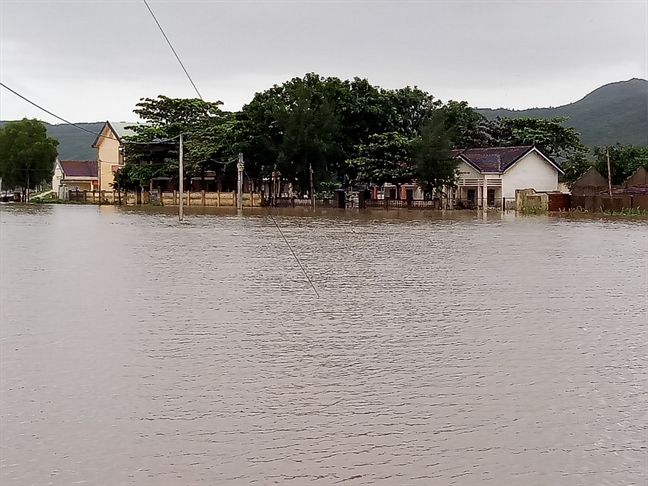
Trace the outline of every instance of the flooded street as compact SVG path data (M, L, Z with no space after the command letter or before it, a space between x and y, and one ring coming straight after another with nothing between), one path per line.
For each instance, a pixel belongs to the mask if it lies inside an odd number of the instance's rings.
M0 208L1 319L0 338L1 485L343 484L348 485L644 485L648 477L648 377L647 358L648 220L585 219L469 213L383 212L272 212L321 296L317 297L267 212L191 211L182 225L170 208L142 209L69 205L24 207L9 204Z

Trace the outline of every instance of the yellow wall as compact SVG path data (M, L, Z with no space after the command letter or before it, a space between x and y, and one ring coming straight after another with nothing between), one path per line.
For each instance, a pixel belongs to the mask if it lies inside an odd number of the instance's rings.
M105 125L101 132L102 136L97 143L97 160L99 161L100 179L100 190L110 191L113 189L112 184L114 180L113 171L113 166L121 166L124 162L119 150L120 144L115 135L109 127Z
M95 189L91 182L92 181L82 180L66 179L65 181L67 189L70 190L87 191L91 191Z

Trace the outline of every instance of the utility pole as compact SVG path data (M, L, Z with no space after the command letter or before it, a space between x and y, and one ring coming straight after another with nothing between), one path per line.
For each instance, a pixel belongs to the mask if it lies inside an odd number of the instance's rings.
M309 164L310 178L310 185L311 205L313 210L315 210L315 198L314 189L313 174L312 163Z
M237 186L237 209L242 211L243 203L243 175L244 167L243 154L239 152L238 156L238 160L237 167L238 171Z
M612 196L612 191L611 172L611 168L609 152L609 147L606 147L607 168L608 174L608 186L610 199Z
M184 179L183 156L183 136L181 132L179 139L179 221L182 222L183 220L183 189Z

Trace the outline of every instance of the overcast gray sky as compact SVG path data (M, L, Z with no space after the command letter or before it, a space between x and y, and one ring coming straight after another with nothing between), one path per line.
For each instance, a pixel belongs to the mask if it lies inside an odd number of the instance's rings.
M348 79L358 76L385 88L416 86L443 100L466 100L471 106L519 108L561 105L578 100L597 87L610 82L648 77L648 1L529 1L519 0L497 1L297 1L171 1L148 1L205 100L223 100L226 109L238 109L258 92L296 76L311 72ZM5 84L70 121L137 120L132 111L139 98L161 94L173 97L195 97L195 92L169 48L142 0L29 1L0 0L0 78ZM58 122L2 88L0 96L0 119L31 117Z

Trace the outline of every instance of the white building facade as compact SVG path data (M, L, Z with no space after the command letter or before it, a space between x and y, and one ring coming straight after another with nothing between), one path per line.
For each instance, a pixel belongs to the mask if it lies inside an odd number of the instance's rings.
M479 208L515 208L515 190L532 188L538 191L559 191L558 176L563 173L558 165L533 146L521 146L519 147L501 147L470 149L454 151L458 159L456 187L447 191L454 207Z

